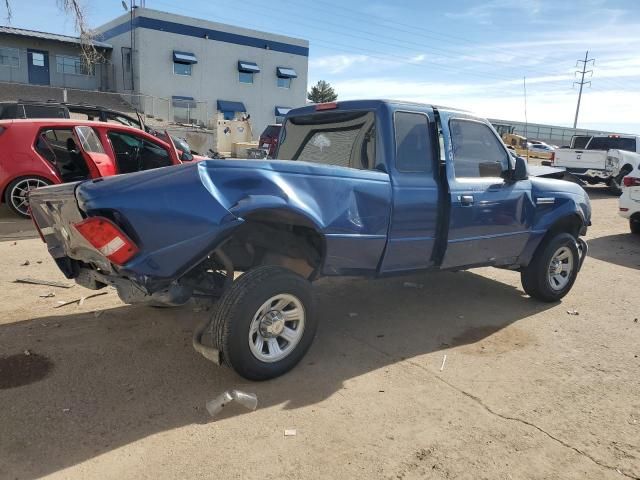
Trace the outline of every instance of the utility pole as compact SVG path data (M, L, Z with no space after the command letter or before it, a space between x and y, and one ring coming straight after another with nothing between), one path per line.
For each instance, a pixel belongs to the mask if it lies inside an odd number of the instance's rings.
M579 84L579 93L573 127L575 129L577 125L582 93L584 84L591 86L591 81L585 82L585 74L593 74L593 70L586 70L589 63L595 66L595 59L589 59L588 56L588 50L585 54L585 60L578 60L576 64L577 68L581 62L582 64L582 71L578 70L574 73L581 74L581 78L580 82L574 82L574 85Z

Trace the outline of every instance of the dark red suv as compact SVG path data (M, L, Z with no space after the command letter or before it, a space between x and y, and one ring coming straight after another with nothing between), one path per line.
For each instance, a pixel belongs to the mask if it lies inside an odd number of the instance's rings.
M278 124L272 124L267 126L260 136L259 139L259 147L262 149L267 151L267 156L271 158L274 156L278 143L279 136L282 125Z

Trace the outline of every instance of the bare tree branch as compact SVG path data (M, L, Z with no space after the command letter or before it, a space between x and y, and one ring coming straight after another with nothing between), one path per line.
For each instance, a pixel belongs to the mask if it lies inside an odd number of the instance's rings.
M6 19L8 23L10 23L12 19L12 11L10 3L10 0L5 0L5 5L7 13L6 15Z
M101 63L104 59L103 55L97 50L94 43L96 36L96 32L89 28L86 19L85 6L80 3L80 0L57 0L58 7L68 15L72 15L75 21L75 29L79 34L83 59L90 70L97 63Z

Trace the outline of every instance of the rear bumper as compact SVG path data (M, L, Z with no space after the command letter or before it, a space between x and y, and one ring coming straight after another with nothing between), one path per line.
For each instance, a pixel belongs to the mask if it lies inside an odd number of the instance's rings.
M612 175L611 171L596 169L588 169L574 168L566 167L567 171L578 177L596 179L604 181L608 180Z

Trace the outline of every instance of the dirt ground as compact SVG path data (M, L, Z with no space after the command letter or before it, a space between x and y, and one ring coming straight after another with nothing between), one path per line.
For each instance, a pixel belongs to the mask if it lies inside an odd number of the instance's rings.
M523 295L517 273L491 269L380 280L324 279L315 284L321 322L313 347L297 368L279 379L262 383L248 383L229 370L215 366L193 351L190 340L193 327L207 315L193 306L163 310L122 305L113 291L78 305L57 306L59 301L75 299L91 293L78 285L68 289L12 283L18 276L65 280L30 227L3 210L0 219L0 393L0 478L155 478L296 479L302 478L459 479L610 479L640 477L640 239L629 234L626 222L617 215L617 200L598 188L591 188L595 225L589 230L590 255L571 293L558 305L541 304ZM231 404L216 420L209 417L204 403L230 387L257 393L260 405L253 413ZM284 429L296 429L296 435L284 437Z

